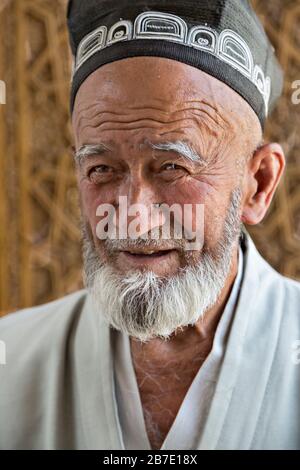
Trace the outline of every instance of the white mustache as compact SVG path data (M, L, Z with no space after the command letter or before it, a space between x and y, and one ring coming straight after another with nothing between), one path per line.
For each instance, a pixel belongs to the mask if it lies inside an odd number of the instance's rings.
M188 243L188 241L182 237L177 239L173 237L167 239L163 238L162 233L161 227L157 227L144 235L137 238L113 239L107 238L104 243L106 248L109 252L124 251L129 251L132 249L141 249L146 248L150 250L169 250L174 249L182 251L184 250Z
M170 250L175 249L180 251L184 250L184 240L159 240L147 239L137 238L139 239L114 240L108 239L104 241L106 249L110 252L123 251L129 251L133 249L142 249L144 248L150 250Z

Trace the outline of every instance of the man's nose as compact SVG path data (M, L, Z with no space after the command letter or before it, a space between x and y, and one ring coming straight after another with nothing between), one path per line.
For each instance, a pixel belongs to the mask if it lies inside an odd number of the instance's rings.
M141 236L163 225L165 221L163 214L158 210L158 205L164 202L160 200L160 195L155 187L148 181L144 179L139 175L135 175L130 178L126 185L124 185L119 194L119 199L122 200L122 204L119 204L119 211L124 212L125 202L127 207L127 217L124 213L118 214L119 225L127 223L127 228L134 220L135 222L134 226L138 228L138 236Z

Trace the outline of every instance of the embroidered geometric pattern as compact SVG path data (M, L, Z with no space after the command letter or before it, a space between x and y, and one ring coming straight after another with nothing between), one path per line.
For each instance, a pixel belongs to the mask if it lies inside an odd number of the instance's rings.
M144 12L137 17L133 25L132 21L122 20L116 23L109 29L105 26L101 26L83 38L79 45L74 70L75 74L84 63L88 59L97 52L117 42L144 39L155 39L176 42L212 54L229 65L237 70L254 84L261 94L264 100L267 116L271 91L271 81L269 77L265 75L261 66L254 63L251 51L244 39L235 31L227 29L220 34L206 25L196 26L189 29L185 21L180 17L170 14L158 12Z

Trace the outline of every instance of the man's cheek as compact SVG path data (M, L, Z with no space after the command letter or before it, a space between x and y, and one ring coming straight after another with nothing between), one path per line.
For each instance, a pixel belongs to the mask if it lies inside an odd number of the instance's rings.
M208 243L213 248L218 242L218 241L222 239L224 232L225 216L221 210L221 212L216 209L212 208L207 208L205 218L205 236Z
M98 222L97 215L97 209L101 203L101 201L95 191L89 190L82 190L81 188L80 195L81 207L83 218L87 221L91 228L94 236L96 230L97 220Z

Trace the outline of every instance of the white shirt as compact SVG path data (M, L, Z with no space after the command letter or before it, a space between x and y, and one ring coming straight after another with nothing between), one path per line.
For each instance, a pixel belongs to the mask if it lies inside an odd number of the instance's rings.
M215 334L212 350L199 370L189 388L176 417L162 445L161 450L190 449L196 449L201 436L213 396L226 346L226 342L242 282L243 272L243 252L239 246L238 271L231 292ZM129 337L125 334L111 329L112 341L114 353L115 389L119 418L123 440L124 448L128 450L152 450L146 430L142 405L131 354Z

